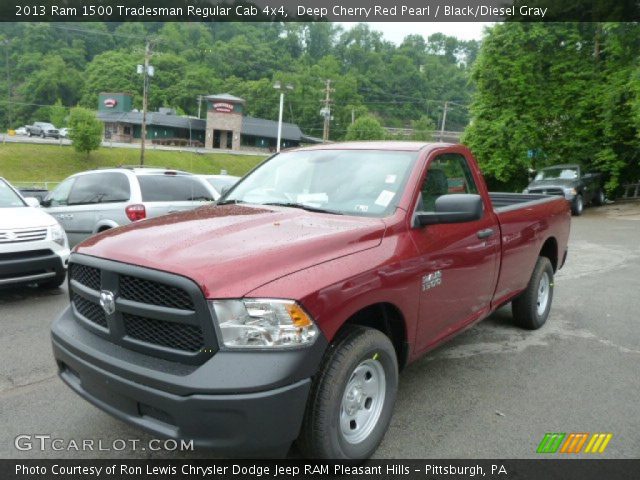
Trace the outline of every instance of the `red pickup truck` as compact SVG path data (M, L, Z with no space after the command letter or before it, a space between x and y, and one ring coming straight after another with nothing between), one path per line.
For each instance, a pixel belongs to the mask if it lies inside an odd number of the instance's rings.
M398 142L333 144L277 154L258 166L221 198L217 205L143 221L94 236L77 247L70 258L70 306L52 325L53 348L61 378L82 397L116 417L158 436L193 439L194 445L247 455L285 453L295 439L304 456L324 458L366 458L375 451L389 425L396 397L399 369L511 301L514 322L527 329L537 329L547 321L553 296L554 274L566 261L571 209L562 197L489 192L469 149L459 145Z

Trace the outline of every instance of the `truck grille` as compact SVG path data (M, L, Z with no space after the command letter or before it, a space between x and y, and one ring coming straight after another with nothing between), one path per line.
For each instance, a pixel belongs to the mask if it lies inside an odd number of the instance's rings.
M79 264L71 264L70 267L70 276L75 280L91 289L96 290L100 290L100 270L94 268Z
M163 284L125 275L120 277L120 292L123 298L134 301L172 308L187 310L193 310L193 303L190 297L185 291L175 287Z
M127 335L141 341L164 346L170 348L194 352L203 348L204 342L202 331L200 327L192 325L188 325L140 317L136 315L124 314L123 318Z
M558 188L550 188L546 189L541 188L537 189L531 189L528 193L534 194L555 195L560 196L564 196L564 192L562 189Z
M76 319L82 325L96 334L126 348L169 360L195 364L201 363L217 351L217 342L210 313L205 299L197 285L184 277L162 272L77 254L73 254L70 263L70 293Z
M5 230L0 231L0 244L5 244L20 243L45 240L47 236L47 228L38 228L36 229Z
M72 297L74 306L76 307L77 312L89 321L106 329L108 328L106 317L104 310L97 304L87 300L79 295L74 293Z

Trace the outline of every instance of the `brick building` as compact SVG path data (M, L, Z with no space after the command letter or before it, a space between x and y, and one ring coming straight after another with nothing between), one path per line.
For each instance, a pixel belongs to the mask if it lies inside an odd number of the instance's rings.
M158 144L172 144L202 146L206 148L236 150L244 149L274 151L276 147L278 123L277 121L244 116L246 100L226 93L206 96L206 120L193 117L177 115L172 109L162 108L155 112L147 112L147 141ZM131 143L141 141L142 112L132 109L132 96L126 93L101 93L99 96L98 117L105 125L105 139L117 142ZM305 136L296 124L282 122L281 148L289 148L298 146L302 143L317 143L316 138Z

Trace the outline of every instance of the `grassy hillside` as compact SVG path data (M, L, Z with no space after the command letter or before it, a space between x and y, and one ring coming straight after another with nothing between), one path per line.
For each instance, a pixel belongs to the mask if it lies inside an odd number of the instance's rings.
M96 168L123 165L137 165L139 161L139 150L127 148L103 148L91 153L88 159L84 154L77 154L71 146L0 143L0 176L12 182L29 182L60 181L73 173ZM242 175L266 157L258 156L235 155L223 153L199 154L187 152L156 150L148 148L145 155L145 165L166 167L198 173L218 174L224 168L230 175Z

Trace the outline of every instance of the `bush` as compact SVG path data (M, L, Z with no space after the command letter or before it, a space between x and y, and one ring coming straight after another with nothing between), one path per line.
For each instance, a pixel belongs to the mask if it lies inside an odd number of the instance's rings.
M381 140L386 138L386 132L375 117L367 115L359 118L352 124L348 127L345 139L348 140Z
M103 128L102 124L97 118L93 111L80 107L76 107L71 110L68 123L70 129L69 137L75 150L81 153L85 153L89 155L91 151L97 150L101 144L103 133Z

